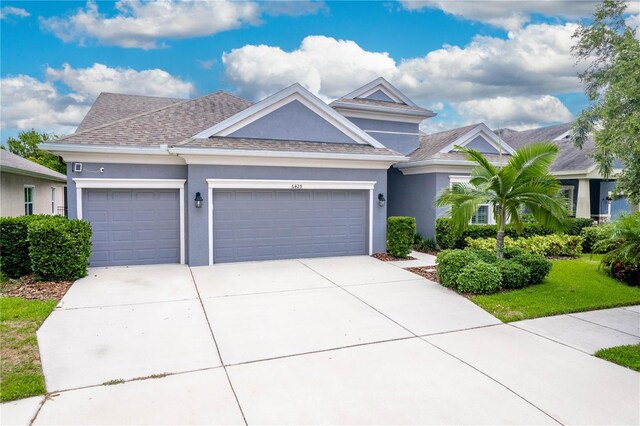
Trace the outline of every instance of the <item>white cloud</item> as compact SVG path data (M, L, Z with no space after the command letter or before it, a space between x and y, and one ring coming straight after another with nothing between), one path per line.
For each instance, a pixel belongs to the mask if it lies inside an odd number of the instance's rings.
M296 16L311 13L316 13L324 8L324 3L312 1L291 1L258 3L253 1L239 1L223 0L209 1L187 0L158 0L152 1L130 0L121 0L114 4L119 13L111 17L100 13L98 5L94 0L89 0L85 8L78 10L69 16L41 19L41 26L66 42L76 42L83 44L90 40L96 40L101 44L132 48L153 49L165 46L162 39L177 39L212 35L221 32L239 28L245 25L257 25L261 23L261 14L277 15L281 14Z
M278 47L262 45L248 45L223 54L226 79L237 88L240 95L253 99L261 99L297 81L325 100L335 99L379 76L385 77L413 99L428 108L449 104L468 120L477 120L478 116L471 117L469 108L463 108L464 102L508 98L520 100L539 108L544 104L549 112L567 118L566 111L560 111L557 104L562 102L549 94L581 92L581 88L570 50L573 43L571 37L576 28L575 24L556 25L536 24L509 33L507 39L478 36L466 47L445 46L422 57L402 59L399 63L387 53L366 51L353 41L335 39L323 36L307 36L297 49L287 52ZM514 125L532 123L532 115L525 118L512 102ZM542 122L556 121L555 117L537 115ZM487 114L482 121L489 121L491 114ZM506 114L502 119L508 121Z
M27 10L20 8L9 6L5 6L0 9L0 19L4 20L12 16L18 17L21 18L30 16L30 14Z
M529 21L532 14L538 14L550 17L559 17L573 19L591 16L600 2L592 0L537 0L533 1L525 0L474 0L460 1L442 0L422 1L404 0L400 2L404 8L408 10L439 9L446 13L466 19L483 22L491 25L509 30L515 30L520 28Z
M62 134L71 132L80 122L97 96L101 91L158 96L177 97L185 97L193 91L193 85L158 69L137 71L127 68L110 68L101 64L95 64L91 67L74 69L66 63L62 69L47 68L46 79L42 81L27 75L9 76L0 80L1 94L2 101L0 127L4 129L20 130L33 128L43 131L50 131ZM60 83L64 91L56 87L55 81Z
M640 39L640 14L636 14L638 15L633 15L628 18L627 17L626 23L629 27L635 30L635 36L639 41Z
M454 108L471 122L483 121L491 128L507 127L516 130L521 130L536 127L541 123L550 122L567 122L572 120L573 116L563 103L557 98L550 95L530 96L498 97L487 99L472 100L453 104Z

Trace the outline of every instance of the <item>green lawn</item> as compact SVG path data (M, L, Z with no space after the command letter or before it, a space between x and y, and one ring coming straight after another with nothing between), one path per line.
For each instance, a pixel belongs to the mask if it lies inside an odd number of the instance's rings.
M640 343L635 345L628 345L602 349L596 352L595 356L635 370L640 372Z
M0 398L1 402L42 394L46 392L40 361L36 335L36 331L57 304L56 300L41 301L37 300L27 300L15 297L0 297L0 339L2 343L0 347L1 366L0 371Z
M628 286L608 276L598 268L601 255L585 255L575 260L554 260L552 270L543 283L522 289L490 295L472 296L471 300L501 320L506 322L553 315L631 305L640 304L640 288Z

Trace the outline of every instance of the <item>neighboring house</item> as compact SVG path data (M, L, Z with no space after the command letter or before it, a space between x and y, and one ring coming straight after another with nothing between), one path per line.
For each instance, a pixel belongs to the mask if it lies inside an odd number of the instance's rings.
M432 237L437 213L432 205L438 191L452 182L466 180L473 165L453 149L455 144L471 146L487 154L497 163L514 150L482 123L429 136L419 131L419 124L436 114L418 106L381 77L327 105L297 83L255 104L222 91L189 100L110 94L101 94L75 133L41 146L62 157L68 162L69 216L87 219L93 226L92 266L181 262L195 266L224 262L368 254L386 250L386 217L391 214L416 216L419 232ZM481 208L473 221L477 223L491 222L490 209Z
M65 215L66 176L12 153L2 148L0 152L0 216L17 216L35 214L52 214Z

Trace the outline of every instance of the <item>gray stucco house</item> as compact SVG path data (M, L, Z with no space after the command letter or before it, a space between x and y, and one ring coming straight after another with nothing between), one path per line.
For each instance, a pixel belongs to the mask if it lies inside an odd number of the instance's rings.
M387 215L415 215L419 232L432 237L437 215L432 202L440 189L469 175L472 165L453 149L453 145L467 145L484 152L497 162L514 151L505 134L501 138L482 123L428 136L419 130L419 124L436 114L419 106L381 77L327 105L297 83L255 104L222 91L188 100L101 93L75 133L41 146L67 160L69 216L90 220L94 233L91 266L99 266L179 262L197 266L224 262L365 254L385 251ZM473 221L480 223L491 219L489 210L481 208Z

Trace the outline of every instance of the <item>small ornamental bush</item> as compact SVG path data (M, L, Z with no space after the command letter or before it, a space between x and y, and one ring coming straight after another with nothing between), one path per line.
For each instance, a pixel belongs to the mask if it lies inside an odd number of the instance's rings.
M478 257L472 252L464 250L442 250L438 255L436 259L436 270L439 281L443 286L448 287L456 288L457 284L457 276L466 265L479 261Z
M31 263L31 268L37 280L42 281L67 280L71 281L86 276L91 250L91 238L92 230L88 221L63 219L65 220L44 220L34 221L28 225L29 256Z
M530 281L531 282L529 269L521 264L513 260L501 259L503 260L498 261L497 265L500 271L502 277L501 286L504 289L515 289L524 287L529 285Z
M494 251L483 250L477 249L470 249L468 248L464 251L468 251L473 253L474 254L481 260L488 263L495 263L497 262L497 258L495 253L495 249Z
M390 216L387 221L387 249L388 253L395 257L402 258L406 257L411 252L414 241L415 229L415 218L411 217L397 216Z
M436 251L436 245L435 240L423 237L420 233L416 233L414 237L414 241L413 246L414 250L422 252L432 252Z
M593 219L587 218L569 218L569 226L565 233L571 235L578 236L582 234L582 229L589 227L593 227L594 223L595 223Z
M525 253L514 257L511 259L528 269L530 275L529 284L533 285L541 283L549 273L552 267L552 263L543 256L538 254Z
M503 254L505 259L511 259L519 255L524 254L527 252L523 249L519 247L511 246L513 247L504 247Z
M456 285L456 289L461 292L476 294L488 294L497 292L500 289L502 278L500 271L496 265L491 264L481 261L477 261L467 265L457 274Z
M569 256L574 257L578 255L582 252L582 237L560 234L553 234L555 235L535 236L527 238L512 239L509 237L505 237L505 248L518 247L527 251L545 256ZM496 238L475 239L467 238L465 242L468 248L495 252L496 246Z

